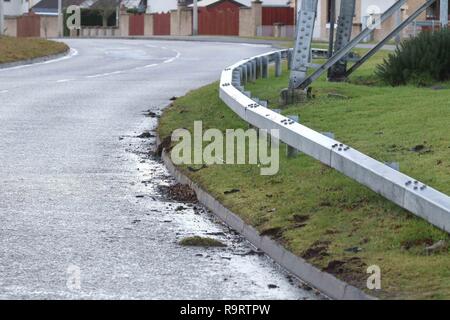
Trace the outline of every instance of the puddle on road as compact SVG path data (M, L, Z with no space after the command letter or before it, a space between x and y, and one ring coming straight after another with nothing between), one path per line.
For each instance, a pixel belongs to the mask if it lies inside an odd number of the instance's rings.
M155 148L154 132L147 130L156 126L156 117L147 117L141 127L131 134L119 138L136 164L136 168L140 183L132 183L139 204L146 207L149 215L155 216L155 221L161 226L154 226L157 230L162 228L166 230L164 238L157 241L171 242L181 250L187 250L191 255L192 259L198 259L198 263L202 264L202 259L213 261L210 272L216 276L218 281L231 282L237 287L232 297L224 296L224 298L247 299L269 298L276 299L323 299L323 296L286 272L269 258L260 252L246 240L225 225L207 209L198 203L185 202L174 200L164 191L167 187L177 184L175 180L168 172L161 161L149 152ZM211 238L221 241L227 247L219 248L185 247L178 244L184 237L198 236ZM144 132L151 132L143 138L137 137ZM223 269L219 268L223 263L228 266ZM193 274L198 271L192 270Z

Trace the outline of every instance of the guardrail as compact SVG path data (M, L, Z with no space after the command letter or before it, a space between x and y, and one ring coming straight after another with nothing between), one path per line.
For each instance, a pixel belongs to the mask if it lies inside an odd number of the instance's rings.
M244 91L244 84L260 77L268 77L269 63L275 63L275 76L281 75L282 70L281 65L283 57L288 59L288 67L292 58L292 49L287 49L267 53L243 60L227 68L222 72L220 84L220 98L239 116L252 125L260 129L279 129L279 140L290 146L322 162L374 191L403 208L424 219L446 232L450 232L450 197L354 149L294 121L263 106L257 98L252 98L249 92Z

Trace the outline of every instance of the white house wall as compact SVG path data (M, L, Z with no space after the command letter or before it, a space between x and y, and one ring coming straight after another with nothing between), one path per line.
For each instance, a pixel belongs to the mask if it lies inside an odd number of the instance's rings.
M8 16L15 16L22 15L24 11L23 10L24 5L26 5L25 9L26 8L28 7L28 3L23 0L11 0L7 2L5 1L4 0L4 5L5 15Z
M377 13L382 13L384 12L390 7L394 4L395 0L360 0L361 2L361 10L360 15L361 19L360 23L364 22L364 17L368 17L371 13L372 9L379 8L380 11Z
M321 37L322 19L322 15L320 14L322 11L322 1L318 1L318 5L317 14L313 35L313 38L318 39ZM327 8L323 9L326 10L326 9ZM325 25L325 22L324 23Z

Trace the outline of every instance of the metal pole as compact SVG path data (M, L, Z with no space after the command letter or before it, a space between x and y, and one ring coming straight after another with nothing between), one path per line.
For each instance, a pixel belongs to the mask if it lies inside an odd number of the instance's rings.
M3 0L0 0L0 36L4 34L4 7Z
M335 20L336 22L336 0L331 0L330 3L330 30L329 41L328 54L328 58L330 58L331 57L333 53L334 42Z
M294 88L305 89L314 81L318 78L332 66L347 55L361 40L367 37L373 30L372 28L366 27L363 31L350 41L346 46L334 53L332 57L325 63L317 69L309 76L300 81L296 81ZM381 15L380 23L384 22L394 14L396 10L399 10L402 5L407 1L405 0L399 0L395 3Z
M346 76L347 77L357 69L365 62L377 52L394 36L400 32L412 22L424 11L437 0L429 0L416 10L412 15L408 17L399 25L393 30L382 40L373 48L370 50L347 71Z
M440 0L440 20L441 28L448 28L449 20L449 7L448 0Z
M339 51L348 44L351 38L353 26L353 21L355 13L356 4L356 0L341 0L340 10L337 29L336 40L334 47L335 52ZM345 80L345 73L347 69L347 57L345 56L328 70L328 77L330 81L341 81Z
M401 15L401 9L395 13L395 27L398 27L401 23L402 22ZM401 41L401 33L397 33L397 35L395 37L395 43L398 45Z
M198 35L198 7L197 0L194 0L193 3L193 35Z
M313 39L314 26L317 14L318 0L302 0L298 16L296 32L296 37L293 60L290 78L289 89L293 89L297 88L307 75L308 67L310 60L312 38Z
M62 7L62 0L58 0L58 18L57 22L58 28L58 37L63 37L63 24Z

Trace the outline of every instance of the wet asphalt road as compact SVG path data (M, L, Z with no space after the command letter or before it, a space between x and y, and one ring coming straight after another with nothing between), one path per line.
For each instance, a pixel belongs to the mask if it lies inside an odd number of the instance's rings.
M0 298L53 299L93 298L104 299L294 299L317 298L313 291L303 290L296 279L292 279L264 256L246 255L252 247L217 221L203 209L168 200L156 186L172 184L173 180L158 161L147 155L154 141L134 137L145 130L154 128L157 119L142 116L142 111L149 109L158 112L169 103L169 99L217 79L222 68L242 58L267 51L269 47L239 44L176 42L133 40L66 40L74 50L71 57L53 62L0 71ZM211 249L180 247L176 242L187 235L211 235L227 243L227 248Z

